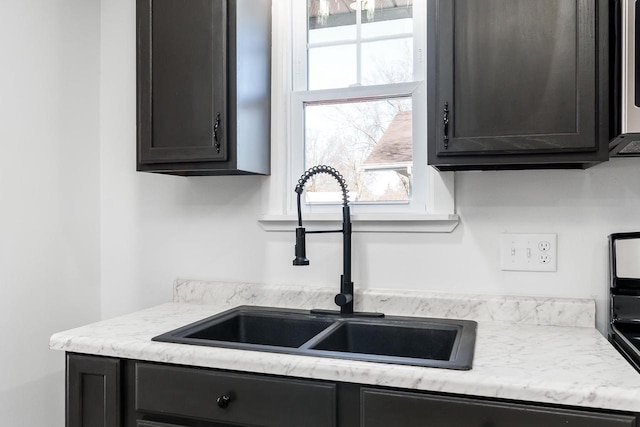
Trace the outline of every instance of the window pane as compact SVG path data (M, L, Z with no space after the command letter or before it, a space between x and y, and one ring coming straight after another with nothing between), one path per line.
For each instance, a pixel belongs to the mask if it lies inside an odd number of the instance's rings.
M411 195L412 143L412 115L410 98L399 98L371 101L352 102L336 104L306 104L305 109L305 169L320 164L325 164L336 168L346 178L351 202L409 201ZM340 202L341 198L338 185L333 178L321 174L313 177L306 186L307 202Z
M412 0L395 1L389 0L363 1L362 20L362 37L365 38L391 35L413 33L412 11Z
M404 82L413 80L412 46L413 40L413 11L412 0L307 0L308 12L307 57L308 73L307 90L338 88L360 85L388 84Z
M308 75L308 89L312 90L351 86L357 83L356 58L356 45L344 45L340 46L325 47L309 49L308 62L309 60Z
M309 32L308 43L316 43L331 42L345 40L355 40L356 34L356 11L346 5L352 2L347 2L331 0L308 0L308 26Z
M413 40L410 38L397 39L373 42L367 42L362 44L362 84L366 85L399 83L413 80Z

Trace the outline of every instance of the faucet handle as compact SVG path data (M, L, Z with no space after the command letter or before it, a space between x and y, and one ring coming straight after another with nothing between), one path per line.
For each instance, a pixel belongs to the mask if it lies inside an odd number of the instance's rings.
M306 257L305 229L305 228L299 226L296 230L295 258L293 261L293 266L304 266L309 265L309 261Z
M353 294L340 293L335 296L334 300L335 304L341 307L342 307L348 304L353 301Z

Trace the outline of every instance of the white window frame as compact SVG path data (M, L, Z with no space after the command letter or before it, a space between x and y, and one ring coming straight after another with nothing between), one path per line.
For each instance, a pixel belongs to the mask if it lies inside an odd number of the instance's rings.
M316 101L339 101L345 99L345 89L305 90L294 90L306 86L306 12L306 0L273 0L272 92L272 174L268 181L264 209L266 213L258 220L266 231L289 231L294 229L296 217L296 204L294 188L304 168L303 123L304 103ZM441 173L427 165L427 142L426 61L426 0L414 0L414 76L418 81L391 85L363 86L349 88L348 92L363 100L389 96L412 96L413 116L423 120L413 120L413 191L411 203L366 203L352 204L352 218L355 231L444 232L450 232L458 225L459 217L455 214L454 197L454 172ZM304 222L310 226L334 228L341 214L336 205L304 204L303 209ZM297 34L305 37L293 37Z

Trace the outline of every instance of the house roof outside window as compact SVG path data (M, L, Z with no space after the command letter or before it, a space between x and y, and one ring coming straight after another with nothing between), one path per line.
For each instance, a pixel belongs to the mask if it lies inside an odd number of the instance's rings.
M412 164L413 147L412 144L412 111L399 111L390 124L387 129L362 165L363 169L368 170L387 170L406 171Z

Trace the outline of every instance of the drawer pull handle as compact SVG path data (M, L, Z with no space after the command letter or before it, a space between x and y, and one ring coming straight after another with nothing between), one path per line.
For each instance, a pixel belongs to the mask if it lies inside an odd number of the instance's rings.
M215 148L217 153L220 153L221 149L221 144L218 137L218 130L220 126L221 120L221 116L219 112L218 112L216 116L216 117L213 128L214 146Z
M449 105L447 101L444 106L443 117L443 124L444 144L444 148L448 150L449 144L449 112L450 114Z
M218 397L216 401L218 406L221 408L226 408L228 407L231 400L231 398L230 397L226 395L221 395L223 396Z

